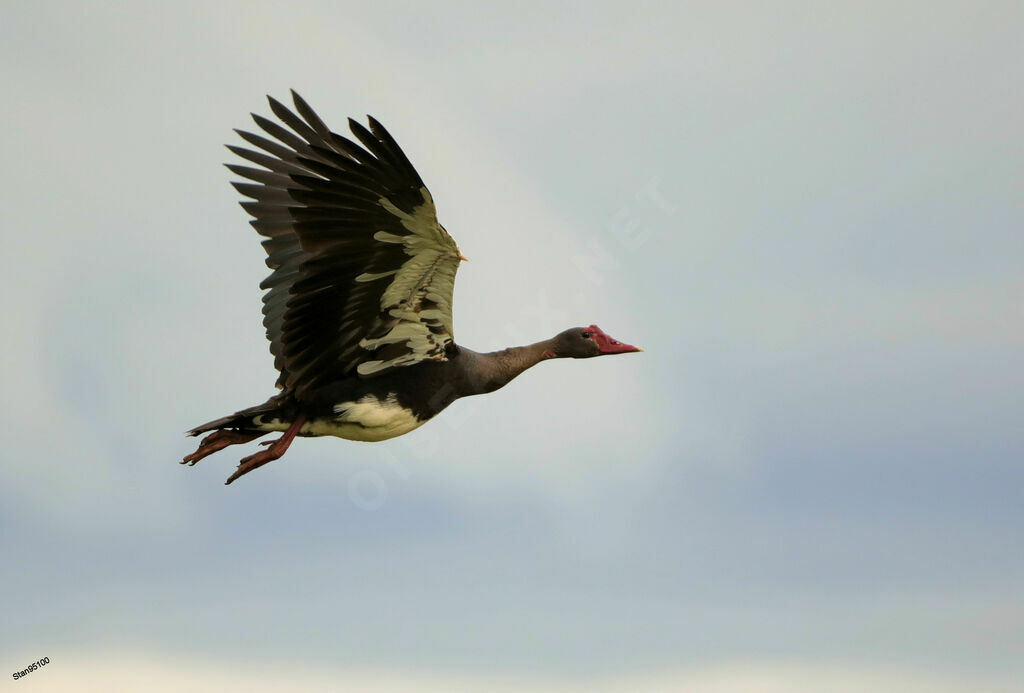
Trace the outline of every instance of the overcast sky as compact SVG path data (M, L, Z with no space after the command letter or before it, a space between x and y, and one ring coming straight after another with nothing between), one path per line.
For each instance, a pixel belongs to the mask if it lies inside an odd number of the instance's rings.
M1020 406L1024 375L1024 13L1019 2L747 2L524 4L313 2L250 3L8 3L0 29L2 226L6 281L2 325L0 655L6 676L47 655L52 663L16 684L20 690L339 690L404 690L1003 691L1024 677L1024 427ZM542 364L496 394L460 401L424 428L384 444L299 439L286 457L226 488L222 483L249 448L231 448L187 469L176 463L196 445L183 430L267 398L276 379L259 315L264 254L222 166L252 110L269 116L265 93L284 99L294 86L335 130L369 112L393 132L434 194L441 220L471 261L460 269L455 295L456 340L479 351L539 340L570 326L595 323L645 354Z

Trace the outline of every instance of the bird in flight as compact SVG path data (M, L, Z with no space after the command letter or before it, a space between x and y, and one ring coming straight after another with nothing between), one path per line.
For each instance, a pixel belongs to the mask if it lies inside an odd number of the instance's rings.
M270 108L283 125L253 113L253 119L266 136L235 130L253 149L229 145L231 151L256 167L228 163L227 167L247 182L233 182L265 247L270 274L262 283L264 324L278 375L278 393L265 402L193 428L186 435L209 433L183 462L192 465L218 450L275 432L284 432L264 449L243 459L226 484L284 455L296 436L331 436L360 441L382 441L408 433L434 417L458 398L495 391L535 364L551 358L583 358L643 351L609 336L595 325L569 328L547 340L490 353L478 353L455 343L452 319L452 298L455 274L464 258L452 237L438 221L433 198L410 162L388 131L371 116L367 127L349 118L349 128L356 141L330 131L307 103L293 90L294 111L268 96Z

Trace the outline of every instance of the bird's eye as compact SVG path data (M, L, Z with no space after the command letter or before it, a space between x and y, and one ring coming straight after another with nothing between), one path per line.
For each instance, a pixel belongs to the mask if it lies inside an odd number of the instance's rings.
M584 331L583 330L582 335L584 338L588 339L591 337L591 333L588 331Z

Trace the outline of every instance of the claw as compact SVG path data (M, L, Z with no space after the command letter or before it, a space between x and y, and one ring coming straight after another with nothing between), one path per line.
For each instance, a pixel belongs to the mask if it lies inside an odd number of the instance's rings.
M207 456L224 448L234 444L246 443L265 434L265 432L255 431L217 430L204 438L195 452L184 457L180 464L193 465Z
M283 456L305 422L305 417L299 416L294 420L286 431L279 439L262 443L261 445L269 444L268 448L246 457L241 460L236 471L226 480L225 485L230 484L241 476Z

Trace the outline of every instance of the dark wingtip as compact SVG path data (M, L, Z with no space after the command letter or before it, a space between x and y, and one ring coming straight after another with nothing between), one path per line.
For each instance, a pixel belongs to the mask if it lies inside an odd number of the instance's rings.
M267 95L268 102L272 110L277 114L279 109L288 110L283 104L272 96Z

